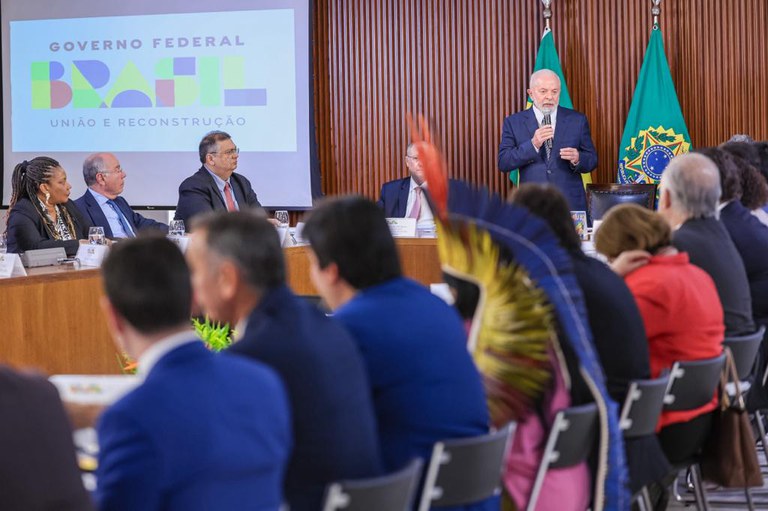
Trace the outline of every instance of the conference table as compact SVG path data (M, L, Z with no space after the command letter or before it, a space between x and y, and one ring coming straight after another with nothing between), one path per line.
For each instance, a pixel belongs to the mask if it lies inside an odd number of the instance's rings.
M32 368L46 374L118 374L122 371L118 352L108 332L100 306L100 299L103 293L100 270L95 268L74 269L70 265L27 269L28 276L0 280L0 362L19 368ZM426 285L442 281L435 239L398 238L396 242L400 255L404 274ZM309 277L308 246L297 246L284 249L289 286L299 295L317 295Z

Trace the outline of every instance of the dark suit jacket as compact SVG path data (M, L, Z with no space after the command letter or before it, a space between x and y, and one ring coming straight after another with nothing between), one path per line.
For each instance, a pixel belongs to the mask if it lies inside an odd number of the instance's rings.
M184 221L188 228L189 219L202 212L217 210L226 211L226 204L214 180L203 165L196 173L183 181L179 187L179 197L175 215L175 219ZM251 207L261 207L249 180L242 175L234 172L231 176L230 181L236 202L241 210Z
M603 263L580 252L572 253L574 274L582 291L595 347L605 374L608 392L621 408L624 403L629 385L632 380L650 378L649 350L643 320L634 297L622 279ZM655 434L650 436L624 440L630 479L630 488L634 493L648 483L662 479L671 469Z
M87 190L83 195L74 201L74 202L83 215L95 226L100 226L104 228L106 238L113 238L113 233L108 221L95 197ZM136 234L140 230L149 228L159 230L167 234L168 230L167 225L145 217L133 211L127 201L124 198L117 196L114 201Z
M10 211L8 218L8 252L19 253L29 250L60 247L64 248L68 256L76 255L79 245L79 239L87 239L89 228L92 224L84 218L72 200L60 206L66 208L72 218L76 232L72 233L75 239L66 241L56 240L51 237L46 228L41 217L30 200L26 198L21 198Z
M691 263L699 267L709 274L715 284L723 308L726 336L750 334L756 330L752 317L752 304L748 279L743 261L723 223L714 218L688 219L678 230L673 233L673 245L679 250L688 253Z
M292 511L312 511L320 509L325 486L335 480L375 476L381 472L376 425L368 380L362 359L352 339L341 326L304 300L295 296L285 285L266 292L256 309L250 315L244 337L230 347L228 351L262 361L277 371L285 383L292 406L294 446L284 485L286 499Z
M498 167L501 172L508 172L516 169L520 169L520 183L547 183L557 186L567 198L571 210L587 210L583 182L580 173L589 173L597 167L597 154L592 141L588 122L584 115L568 108L558 107L555 133L550 158L547 162L545 148L543 144L537 153L531 141L535 132L539 127L532 108L515 113L504 120L501 140L498 155ZM568 161L560 158L559 151L566 146L579 149L580 159L578 166L572 167Z
M751 293L753 317L759 323L768 323L768 227L760 222L740 201L734 200L721 210L720 219L725 226L735 245L743 261L747 275Z
M98 425L100 448L96 499L100 509L114 511L141 511L277 510L281 502L281 482L291 445L289 407L285 391L277 375L266 366L229 355L212 353L198 341L176 347L160 358L141 385L105 411Z
M395 180L384 183L381 188L380 197L376 204L383 210L386 218L401 218L405 217L410 183L411 179L410 176L405 178Z
M71 428L55 387L42 378L22 375L0 365L0 451L0 508L6 511L74 511L89 510L93 507L83 486L76 460Z
M408 177L387 182L383 184L377 204L383 211L387 218L405 218L411 178ZM450 178L449 183L449 195L456 181Z

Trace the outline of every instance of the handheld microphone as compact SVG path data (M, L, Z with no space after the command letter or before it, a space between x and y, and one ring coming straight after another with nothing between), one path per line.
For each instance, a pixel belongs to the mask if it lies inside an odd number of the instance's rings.
M543 115L542 125L551 125L551 117L549 113ZM548 152L551 151L553 145L553 141L551 137L545 141L545 144L548 150Z

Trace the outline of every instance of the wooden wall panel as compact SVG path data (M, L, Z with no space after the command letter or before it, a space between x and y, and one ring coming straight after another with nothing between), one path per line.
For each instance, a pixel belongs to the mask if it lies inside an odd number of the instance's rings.
M503 117L524 107L524 93L544 26L540 0L316 0L314 60L317 134L324 193L359 193L375 199L383 182L406 175L403 159L409 135L405 119L407 111L427 116L446 155L451 176L475 182L507 195L509 182L496 168L496 156ZM736 133L747 133L758 139L768 139L768 1L756 0L663 0L661 21L667 56L694 146L716 145ZM552 28L574 106L589 117L600 163L593 176L594 182L614 182L618 146L651 29L650 0L554 0Z

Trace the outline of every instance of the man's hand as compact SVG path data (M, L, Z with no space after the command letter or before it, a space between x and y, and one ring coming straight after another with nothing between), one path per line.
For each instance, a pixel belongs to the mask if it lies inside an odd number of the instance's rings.
M579 155L579 151L577 149L568 147L569 148L560 148L560 157L570 162L574 166L578 165L580 159Z
M532 139L532 143L534 147L537 151L541 148L541 146L545 141L553 138L554 134L554 128L550 125L544 125L536 130Z

